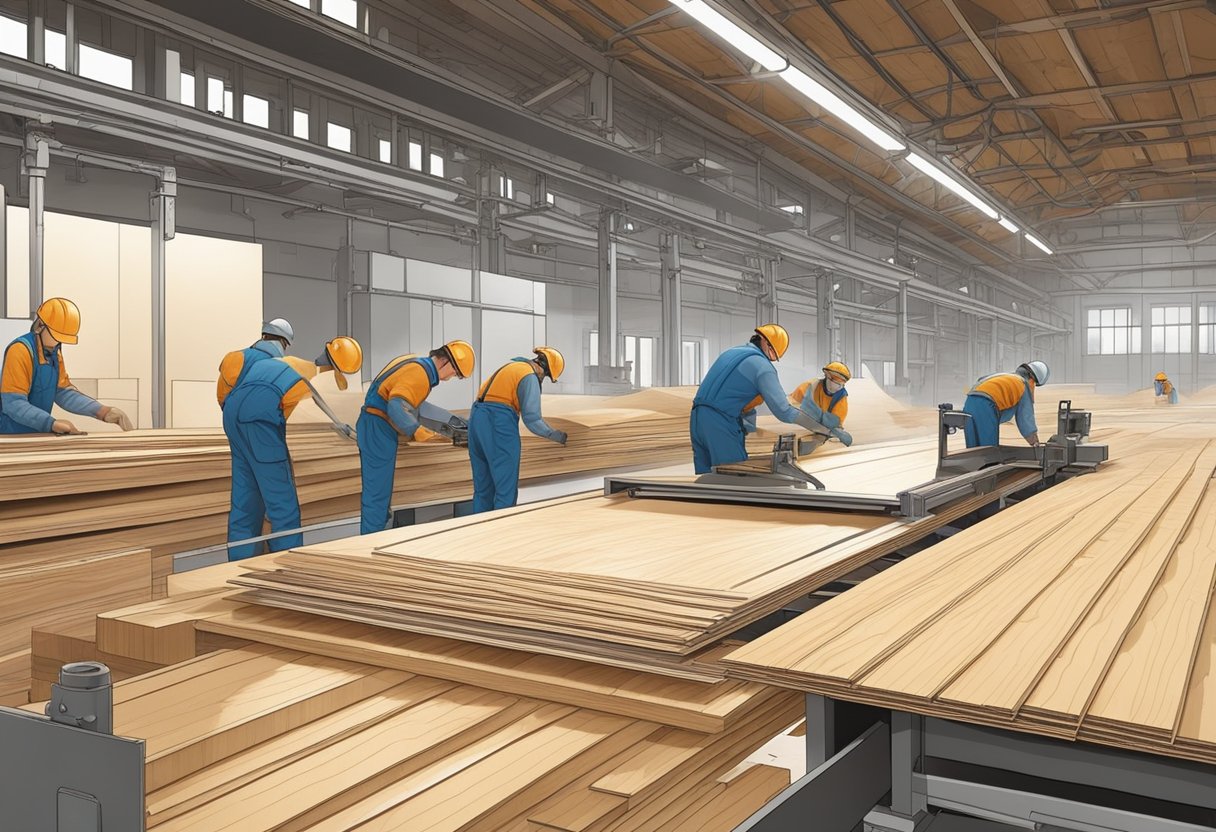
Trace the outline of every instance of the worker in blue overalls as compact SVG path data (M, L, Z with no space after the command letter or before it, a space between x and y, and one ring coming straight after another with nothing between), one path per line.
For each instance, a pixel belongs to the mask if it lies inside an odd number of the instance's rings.
M228 536L229 543L260 536L265 518L269 520L273 533L301 528L301 515L286 435L286 422L298 404L315 393L309 381L320 372L334 371L338 377L358 372L362 364L362 349L354 338L340 336L327 343L324 352L313 362L291 357L257 360L244 368L240 381L226 398L223 408L223 427L230 444L232 475ZM302 546L302 534L294 533L270 539L268 549L272 552ZM254 556L258 552L255 543L229 547L229 560L238 560Z
M483 385L469 415L469 450L474 489L473 513L516 506L521 459L520 418L534 435L566 445L567 434L548 425L541 415L541 380L546 376L555 383L564 369L564 356L554 347L540 346L534 348L534 358L517 357L499 369Z
M695 473L707 473L714 466L746 460L744 413L759 396L777 418L786 423L799 422L800 410L789 403L773 365L788 349L789 335L779 324L766 324L756 328L749 343L726 350L712 365L701 384L694 399L690 416L690 430Z
M269 358L283 358L294 339L294 331L288 320L277 318L263 323L261 339L249 347L227 353L221 361L217 383L217 401L222 409L227 397L239 382L245 369L257 361Z
M51 298L40 305L30 331L11 342L5 350L0 378L0 434L54 433L59 434L76 434L80 432L71 421L53 418L52 409L55 404L69 412L94 418L119 426L124 432L135 428L125 413L117 408L105 406L75 388L67 374L61 344L77 344L81 323L80 311L72 301L62 298Z
M384 530L388 522L394 485L399 437L422 442L436 435L420 424L418 410L438 383L457 377L466 379L475 369L474 349L467 341L455 340L431 351L428 356L406 355L393 359L373 380L369 386L357 426L362 481L360 535Z
M1040 444L1034 410L1034 396L1036 388L1047 383L1051 372L1043 361L1032 361L1019 366L1014 373L998 373L983 377L973 386L966 399L963 410L971 416L963 428L967 448L999 445L999 425L1014 419L1023 438L1032 446Z

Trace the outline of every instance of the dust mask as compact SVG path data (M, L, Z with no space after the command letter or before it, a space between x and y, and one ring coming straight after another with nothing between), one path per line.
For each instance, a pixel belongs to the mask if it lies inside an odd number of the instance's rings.
M833 395L843 388L843 384L835 381L830 378L825 377L824 381L825 389L829 394Z

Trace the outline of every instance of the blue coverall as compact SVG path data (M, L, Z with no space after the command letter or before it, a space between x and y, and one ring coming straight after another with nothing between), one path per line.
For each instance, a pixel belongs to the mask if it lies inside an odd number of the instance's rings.
M530 359L517 357L497 371L484 385L471 409L469 425L469 452L474 488L473 514L513 506L518 500L518 483L521 460L521 443L518 424L521 418L529 431L542 438L552 439L559 433L546 423L541 414L541 385Z
M440 381L434 360L428 357L404 356L389 364L369 385L356 428L362 479L360 535L382 531L387 526L392 497L400 435L412 440L422 428L409 407L417 408Z
M223 410L223 427L230 444L232 467L231 502L228 527L228 541L235 541L261 535L264 518L268 517L273 532L300 528L301 514L287 442L284 400L296 385L302 382L303 376L282 360L259 360L244 369L241 381L227 397ZM269 552L279 551L302 546L302 534L297 533L269 540ZM249 544L229 549L229 560L237 560L255 556L258 546Z
M1017 374L1001 373L983 377L972 389L965 401L963 411L971 415L964 428L965 443L968 448L999 444L999 425L1015 418L1019 430L1023 437L1029 437L1038 431L1034 411L1033 388L1029 380Z
M40 346L37 333L29 332L15 339L5 350L2 373L0 377L0 434L50 433L55 420L51 413L54 403L70 412L96 418L104 405L73 388L64 368L61 347L48 351ZM27 353L31 365L26 376L25 360Z
M228 353L221 362L219 376L217 382L217 399L222 409L228 396L244 377L247 369L256 362L270 358L284 358L283 346L275 340L260 340L248 348Z
M776 417L785 423L796 423L800 410L790 404L770 360L757 346L750 343L724 351L708 371L695 396L690 417L690 433L693 447L694 467L697 474L708 473L713 466L746 460L744 409L758 394Z

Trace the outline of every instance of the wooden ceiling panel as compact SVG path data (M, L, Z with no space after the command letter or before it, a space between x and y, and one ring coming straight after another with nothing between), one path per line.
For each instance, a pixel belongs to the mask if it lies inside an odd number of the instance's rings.
M1107 99L1118 117L1124 121L1153 120L1179 117L1179 112L1174 96L1168 91L1153 91L1119 96L1111 96Z
M724 50L721 43L695 29L689 28L678 28L665 31L647 32L644 37L646 43L692 67L705 77L734 77L746 71L746 59L734 59L734 53Z
M958 0L960 6L965 12L972 11L970 17L986 29L1002 23L1020 22L1049 16L1055 13L1051 3L1045 0Z
M1176 28L1184 33L1191 72L1195 74L1216 73L1216 15L1209 10L1192 8L1173 13L1177 19Z
M1153 24L1147 17L1108 25L1079 29L1073 34L1099 83L1105 85L1165 79L1166 74Z
M1032 94L1047 93L1062 89L1076 89L1090 86L1064 43L1056 33L1036 33L1000 37L986 41L989 48L1008 74L1018 80L1026 91Z
M1216 79L1193 83L1190 88L1193 95L1198 117L1204 119L1216 119Z
M942 5L941 0L899 0L905 9L929 38L937 42L943 41L961 33L960 27L953 17Z
M832 4L832 10L844 23L853 32L873 51L882 51L919 45L919 40L886 0L838 0Z

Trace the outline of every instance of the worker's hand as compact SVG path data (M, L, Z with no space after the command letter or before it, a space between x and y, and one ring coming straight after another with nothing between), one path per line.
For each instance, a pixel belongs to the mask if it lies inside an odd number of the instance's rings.
M419 442L425 442L430 441L440 436L438 434L424 427L419 426L415 432L412 441Z
M122 431L130 431L135 429L134 425L126 414L120 409L113 407L107 407L100 416L102 420L107 423L118 425Z
M563 446L567 445L568 435L565 431L556 430L550 437L553 441Z
M1026 441L1033 447L1037 447L1041 445L1038 434L1036 433L1026 437Z
M847 447L853 445L853 438L849 433L841 428L834 429L832 435Z
M52 433L63 435L74 435L82 433L70 421L64 420L55 420L52 426Z

